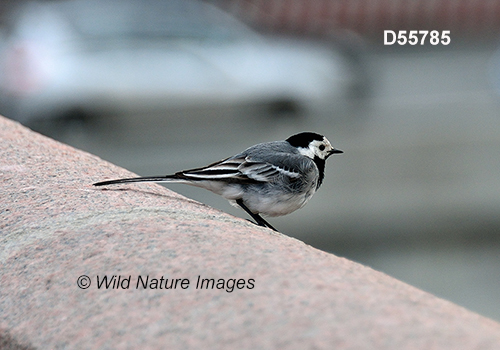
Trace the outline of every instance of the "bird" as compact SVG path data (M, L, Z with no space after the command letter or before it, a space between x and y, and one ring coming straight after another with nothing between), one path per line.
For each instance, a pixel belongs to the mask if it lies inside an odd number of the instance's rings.
M326 137L314 132L302 132L291 136L285 140L260 143L250 147L242 152L203 167L180 171L170 175L127 178L103 181L92 184L96 186L102 186L138 182L157 182L180 183L200 187L216 193L226 199L233 205L241 208L253 218L256 224L277 231L279 231L265 220L261 215L273 217L287 215L304 206L311 198L321 185L324 178L326 161L331 155L345 153L333 147Z

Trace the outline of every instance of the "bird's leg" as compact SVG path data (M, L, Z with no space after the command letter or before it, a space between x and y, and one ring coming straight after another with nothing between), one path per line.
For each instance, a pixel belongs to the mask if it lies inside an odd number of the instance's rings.
M260 214L255 214L249 210L249 208L245 205L241 199L237 199L236 202L241 208L245 211L256 221L257 225L270 228L271 229L277 232L280 232L276 229L259 215Z

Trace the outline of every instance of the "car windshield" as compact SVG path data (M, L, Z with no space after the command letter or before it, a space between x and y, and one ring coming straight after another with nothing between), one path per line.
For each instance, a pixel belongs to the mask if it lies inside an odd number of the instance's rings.
M220 10L211 5L201 2L185 0L169 0L165 1L153 0L74 0L57 4L63 6L62 10L68 18L69 23L73 25L76 31L85 36L97 38L118 37L159 37L182 38L217 39L226 40L248 35L249 31L244 25Z

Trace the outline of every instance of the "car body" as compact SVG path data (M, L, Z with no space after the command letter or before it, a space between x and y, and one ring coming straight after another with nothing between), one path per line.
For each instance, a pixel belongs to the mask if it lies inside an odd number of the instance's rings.
M135 113L150 110L158 111L195 104L263 103L269 105L293 106L306 111L331 102L332 97L341 96L351 83L344 58L330 45L316 42L264 37L253 31L236 19L211 4L193 1L85 0L58 1L28 2L8 13L0 61L0 113L22 122L45 118L65 117L72 114Z

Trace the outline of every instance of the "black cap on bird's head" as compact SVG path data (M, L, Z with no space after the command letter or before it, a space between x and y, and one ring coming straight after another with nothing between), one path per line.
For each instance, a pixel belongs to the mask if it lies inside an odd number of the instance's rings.
M309 146L310 142L315 140L318 141L323 141L325 137L322 135L312 132L303 132L289 137L289 138L285 140L290 143L292 146L305 148Z

